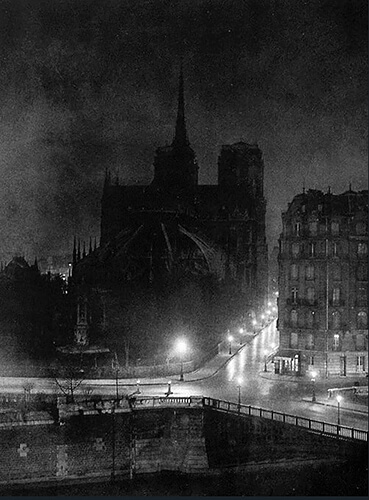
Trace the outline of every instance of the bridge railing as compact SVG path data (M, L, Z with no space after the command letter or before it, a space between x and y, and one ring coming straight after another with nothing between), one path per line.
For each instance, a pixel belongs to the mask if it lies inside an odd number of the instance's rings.
M214 408L218 410L236 414L252 416L258 417L306 428L307 430L333 436L340 438L353 439L363 441L368 441L368 432L364 430L354 428L312 419L267 409L215 399L208 397L203 397L203 405Z

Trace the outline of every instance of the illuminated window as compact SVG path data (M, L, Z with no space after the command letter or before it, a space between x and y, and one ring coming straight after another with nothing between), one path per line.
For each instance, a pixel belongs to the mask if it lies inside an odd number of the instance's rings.
M368 248L367 243L358 243L358 255L361 256L367 255L368 251Z
M339 351L340 343L340 338L339 334L334 334L333 341L333 349L337 351L338 349Z
M368 326L367 321L367 313L363 311L362 311L358 313L357 318L357 325L358 329L367 329Z
M332 293L332 297L333 305L338 305L340 301L340 288L334 288Z

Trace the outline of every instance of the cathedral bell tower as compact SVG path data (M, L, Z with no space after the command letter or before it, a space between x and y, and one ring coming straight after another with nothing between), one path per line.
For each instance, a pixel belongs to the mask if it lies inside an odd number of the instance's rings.
M188 201L193 200L198 183L198 167L195 154L189 143L186 127L184 97L184 87L183 70L181 66L179 81L178 105L174 139L170 146L161 147L157 149L154 161L154 178L151 185L153 188L163 193L174 195L182 201Z

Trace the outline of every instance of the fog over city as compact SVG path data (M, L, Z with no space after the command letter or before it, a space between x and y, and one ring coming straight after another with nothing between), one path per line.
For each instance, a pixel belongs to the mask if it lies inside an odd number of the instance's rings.
M155 149L172 141L175 116L179 66L183 57L187 128L190 141L198 159L200 183L217 183L217 159L221 145L238 141L257 142L264 154L268 244L275 245L281 228L281 212L290 200L305 187L342 192L350 187L356 191L367 188L367 4L366 0L304 1L180 1L34 1L0 0L0 151L2 180L0 192L1 261L7 261L17 254L30 258L71 252L74 234L85 240L99 235L101 194L106 167L118 175L121 183L149 183L152 177L152 165Z

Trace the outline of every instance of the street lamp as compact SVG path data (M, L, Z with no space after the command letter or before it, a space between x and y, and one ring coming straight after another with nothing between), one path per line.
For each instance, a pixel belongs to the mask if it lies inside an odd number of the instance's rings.
M342 400L342 396L341 395L337 395L336 397L337 403L337 411L338 409L337 418L337 422L339 426L340 424L340 404Z
M233 336L231 335L228 336L229 346L229 353L231 356L232 352L232 344Z
M138 379L136 383L137 387L136 390L136 394L141 394L140 387L140 380Z
M316 402L315 384L315 377L317 376L317 372L316 371L312 371L311 373L312 379L311 377L312 387L312 402Z
M241 404L241 390L242 378L240 377L237 378L238 388L238 412L240 412Z
M182 381L184 380L183 367L183 356L187 349L187 345L185 340L183 339L179 339L177 342L177 349L176 349L180 356L180 363L181 361L180 370L180 379L178 380Z
M267 372L267 361L268 351L266 350L264 350L264 372Z
M168 396L174 393L173 392L171 389L171 380L168 381L168 386L166 394L166 396Z
M254 335L256 333L256 329L257 321L254 319L252 322L253 327L253 331Z

